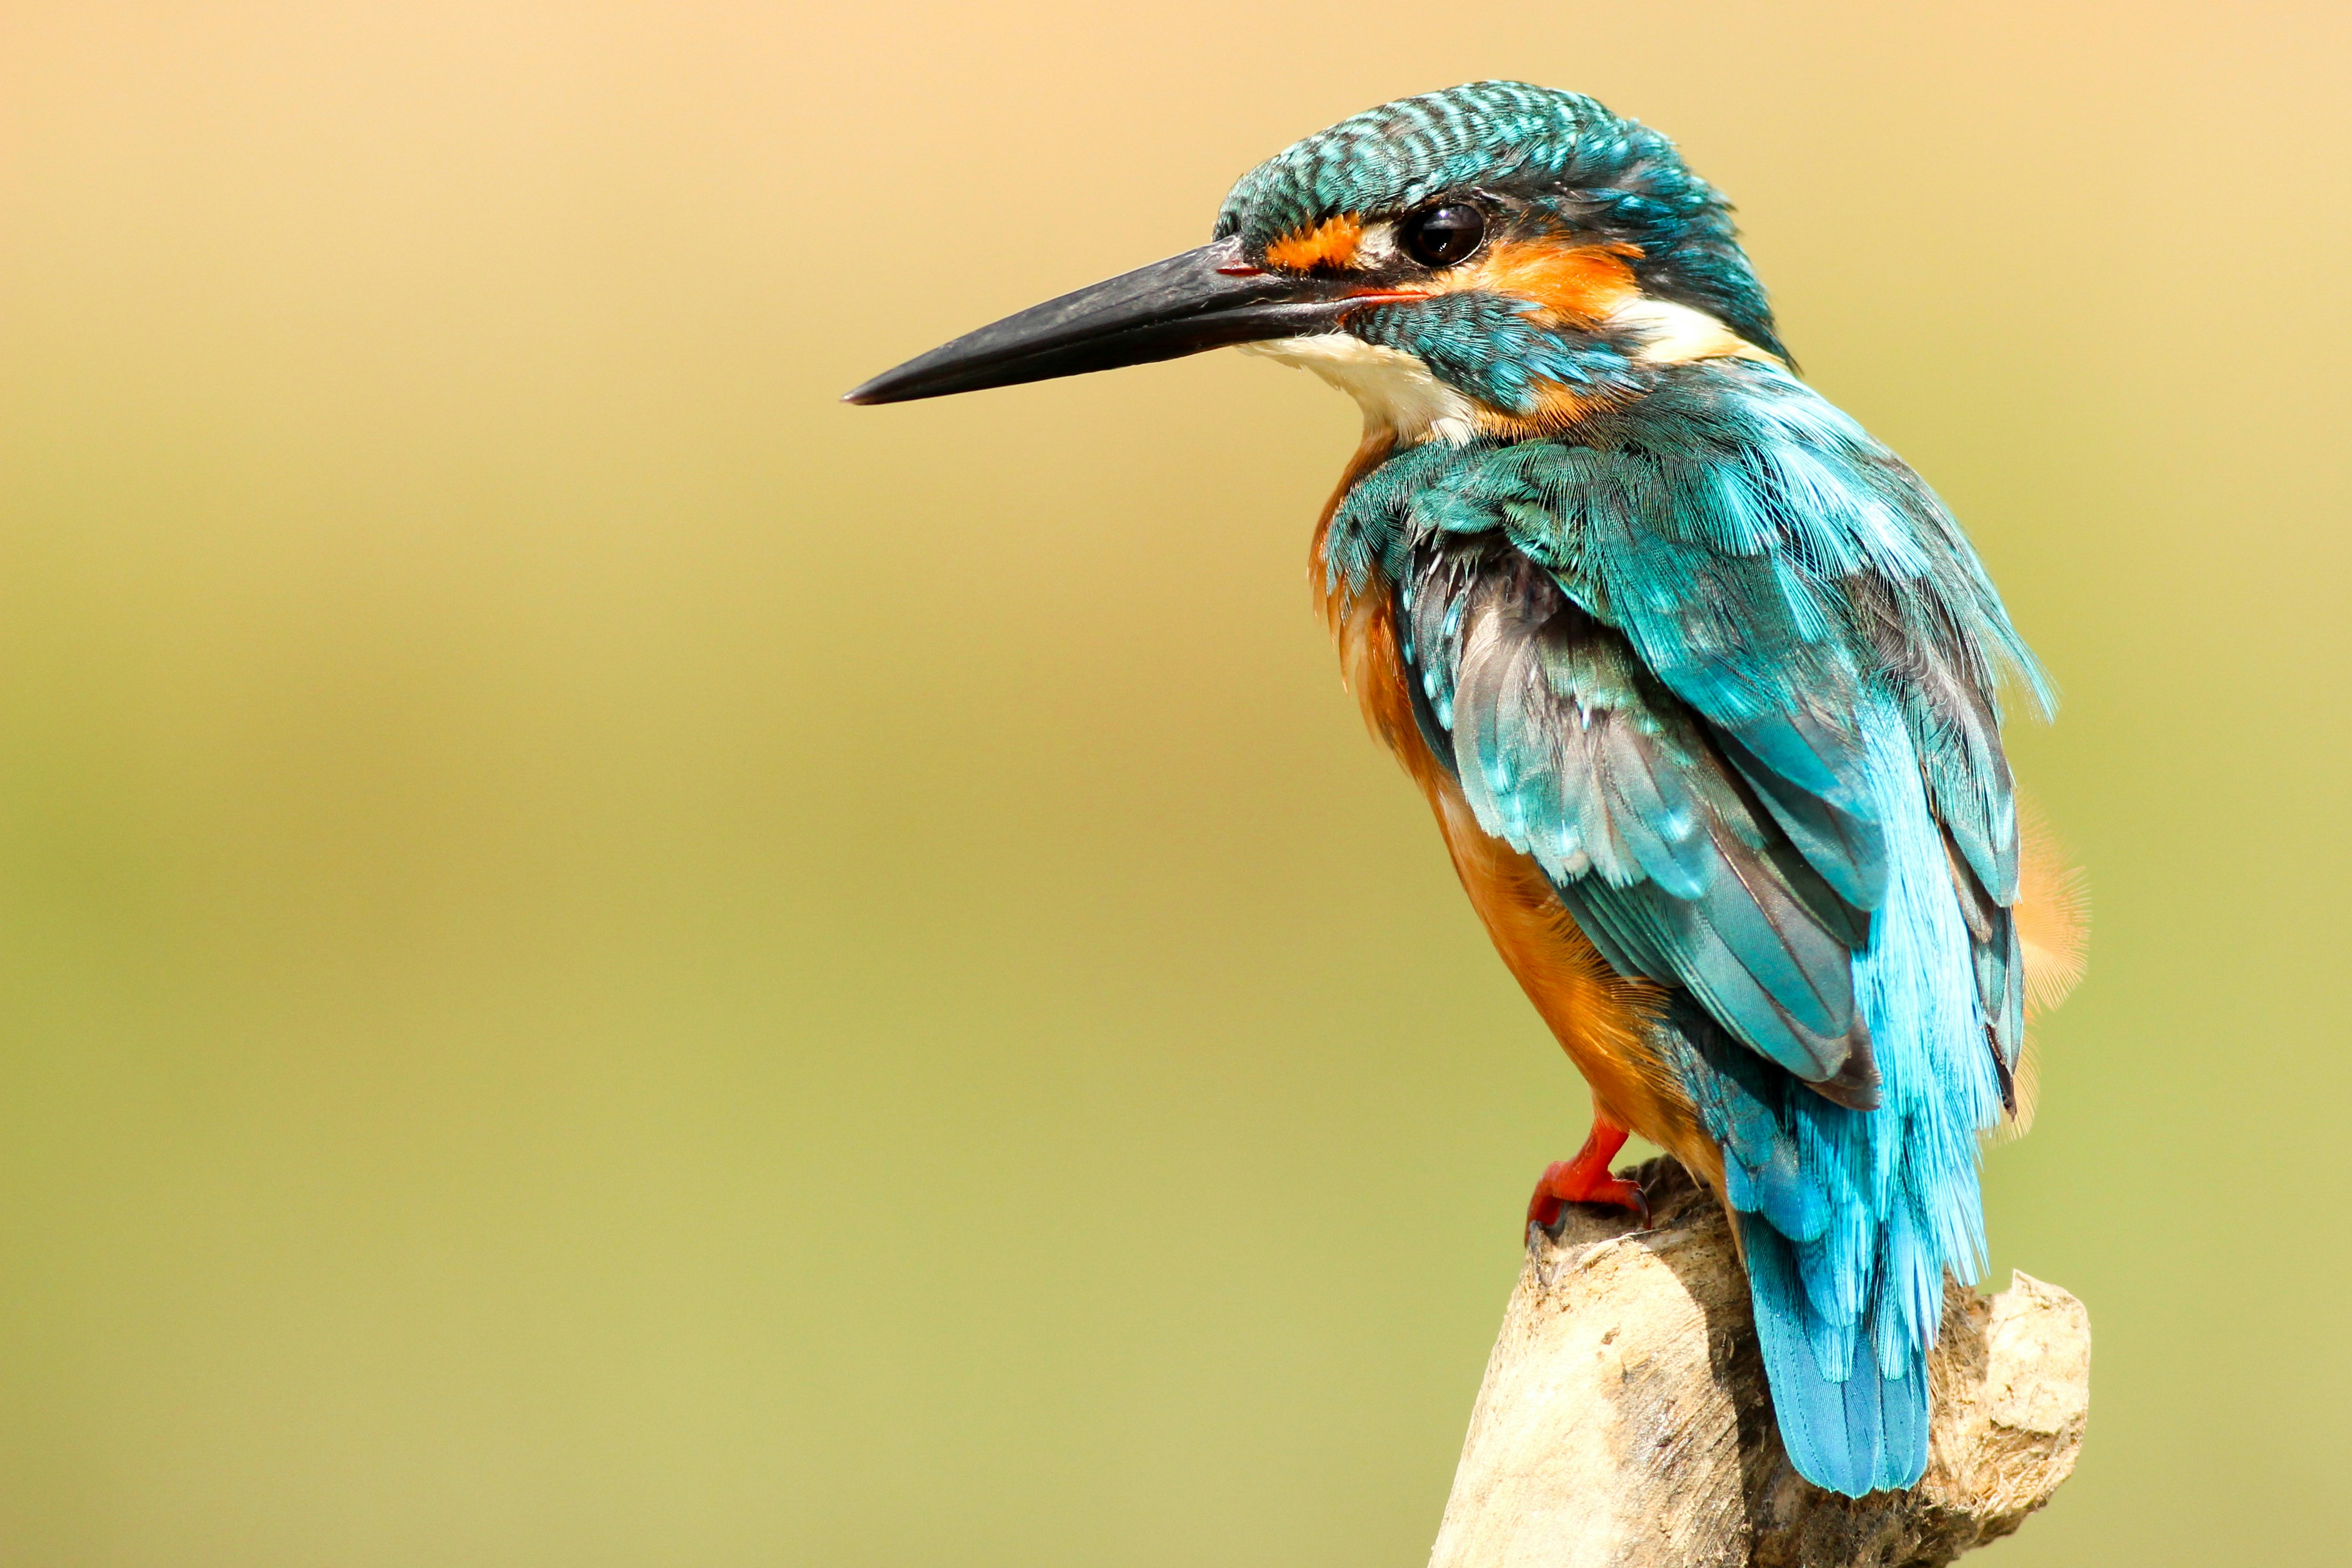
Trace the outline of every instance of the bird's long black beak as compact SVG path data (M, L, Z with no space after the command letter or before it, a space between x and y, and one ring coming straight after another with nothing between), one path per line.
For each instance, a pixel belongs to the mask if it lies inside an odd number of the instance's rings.
M1392 296L1351 286L1347 280L1271 273L1244 263L1238 239L1227 237L1031 308L950 342L857 386L843 400L858 405L892 403L1031 382L1171 359L1221 346L1335 331L1347 311Z

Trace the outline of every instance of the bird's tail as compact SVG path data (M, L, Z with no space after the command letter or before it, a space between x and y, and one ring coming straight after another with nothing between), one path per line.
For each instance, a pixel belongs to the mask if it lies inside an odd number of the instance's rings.
M1875 1310L1865 1313L1859 1336L1850 1328L1841 1334L1808 1297L1792 1243L1756 1215L1739 1215L1757 1329L1782 1441L1797 1471L1822 1488L1853 1497L1884 1489L1906 1489L1920 1480L1927 1458L1929 1411L1926 1349L1916 1341L1896 1346L1891 1373L1881 1357Z
M1778 1067L1748 1052L1687 1002L1671 1006L1660 1033L1680 1049L1682 1076L1724 1155L1724 1196L1737 1224L1748 1277L1755 1324L1784 1447L1799 1473L1820 1487L1851 1496L1916 1485L1927 1465L1929 1415L1926 1354L1938 1326L1947 1262L1964 1262L1969 1239L1926 1222L1929 1209L1975 1215L1974 1150L1967 1148L1947 1201L1923 1205L1914 1186L1921 1173L1903 1148L1900 1115L1834 1106Z

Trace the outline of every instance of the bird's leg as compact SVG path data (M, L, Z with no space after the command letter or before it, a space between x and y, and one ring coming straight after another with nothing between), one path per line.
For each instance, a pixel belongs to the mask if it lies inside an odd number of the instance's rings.
M1613 1177L1609 1164L1626 1141L1630 1133L1597 1114L1584 1147L1570 1161L1552 1163L1538 1180L1528 1208L1528 1222L1549 1230L1557 1224L1564 1203L1598 1203L1623 1207L1637 1215L1643 1228L1649 1227L1651 1217L1646 1197L1636 1184Z

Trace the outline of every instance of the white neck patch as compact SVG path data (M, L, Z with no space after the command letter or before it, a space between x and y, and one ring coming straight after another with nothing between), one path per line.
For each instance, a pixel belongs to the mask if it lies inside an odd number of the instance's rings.
M1611 310L1607 321L1611 327L1630 327L1641 335L1641 345L1633 357L1645 363L1673 363L1716 358L1748 358L1778 364L1774 356L1740 338L1715 316L1683 304L1639 295Z

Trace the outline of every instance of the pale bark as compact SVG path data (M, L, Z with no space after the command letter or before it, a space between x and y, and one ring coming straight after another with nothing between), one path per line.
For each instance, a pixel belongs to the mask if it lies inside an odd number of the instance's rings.
M2088 1405L2089 1328L2085 1309L2067 1292L2020 1274L1996 1297L1952 1287L1930 1370L1935 1404L1929 1469L1915 1489L1851 1500L1821 1491L1794 1475L1775 1431L1744 1278L1722 1210L1668 1160L1642 1168L1656 1222L1650 1231L1607 1211L1572 1205L1557 1240L1536 1233L1487 1367L1432 1560L1432 1568L1850 1568L1941 1564L2017 1529L2070 1474L2083 1438Z

